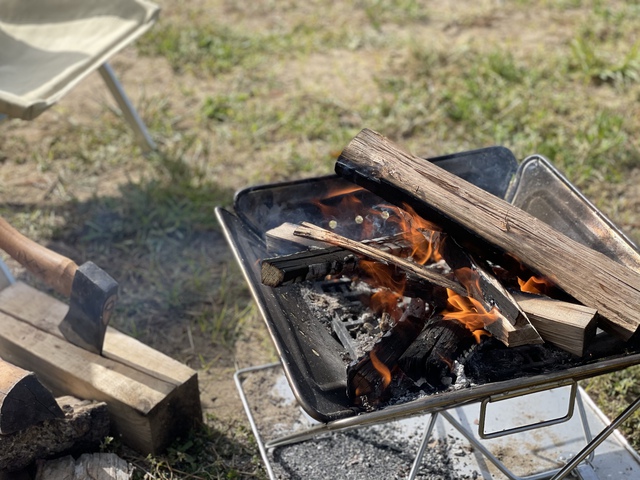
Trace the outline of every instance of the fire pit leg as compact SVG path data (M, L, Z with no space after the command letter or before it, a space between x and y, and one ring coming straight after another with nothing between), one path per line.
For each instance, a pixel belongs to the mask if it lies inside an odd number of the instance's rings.
M592 437L588 422L586 413L580 393L578 391L574 398L574 400L577 404L585 438L588 443L586 448L568 464L561 469L556 469L531 475L524 477L517 476L512 472L486 447L464 426L458 421L453 416L449 411L444 411L440 412L443 418L447 421L477 449L487 459L499 470L511 480L541 480L545 479L560 480L573 470L580 462L588 457L591 461L593 457L593 450L616 428L616 424L606 429L612 428L596 445L592 445L599 439ZM619 424L623 421L640 406L640 398L634 404L636 407L617 423ZM580 474L578 478L583 478ZM623 415L628 412L624 411Z
M640 406L640 397L639 397L631 404L599 434L581 451L554 476L551 480L560 480L566 477L573 470L592 452L604 441L612 434L615 429L635 412Z
M413 464L409 475L408 480L414 480L417 474L425 452L427 447L429 438L430 438L438 417L438 412L434 412L436 413L431 414L430 420L420 445Z
M237 370L233 377L243 406L253 432L262 458L269 477L271 479L275 478L274 473L267 455L267 452L263 441L260 435L249 405L248 400L242 387L242 376L247 373L255 371L273 368L280 366L280 362L254 367L250 367Z

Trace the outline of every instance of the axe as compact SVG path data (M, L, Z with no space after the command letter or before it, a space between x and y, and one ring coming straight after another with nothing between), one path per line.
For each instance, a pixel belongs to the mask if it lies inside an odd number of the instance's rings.
M114 279L92 262L87 262L80 266L70 259L47 248L22 235L0 216L0 247L30 272L41 279L56 291L70 299L68 313L59 325L60 331L69 342L97 354L101 354L107 326L114 308L117 297L118 285Z

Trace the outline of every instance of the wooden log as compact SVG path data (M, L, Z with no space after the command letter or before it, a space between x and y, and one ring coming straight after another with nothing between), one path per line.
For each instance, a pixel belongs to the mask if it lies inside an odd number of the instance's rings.
M112 328L108 328L102 357L67 343L57 329L68 308L65 304L21 282L18 282L0 291L0 354L13 363L36 373L42 382L59 395L73 395L80 398L99 400L107 403L112 422L113 433L129 446L144 454L159 454L177 437L186 434L190 428L202 421L197 375L195 371L171 358Z
M398 360L404 352L413 342L423 329L427 316L424 301L414 298L406 308L397 324L390 330L383 335L367 354L358 360L351 363L347 369L347 396L357 405L361 405L365 402L374 405L384 400L386 391L391 381L392 372L397 365Z
M98 449L100 444L109 433L110 424L107 406L104 402L82 400L68 396L56 398L58 407L64 412L63 418L56 418L30 427L10 435L0 436L0 471L6 470L11 472L23 469L37 460L65 454L80 453Z
M367 258L399 267L416 276L424 280L445 288L448 288L462 295L466 295L466 291L461 285L445 276L413 262L384 251L371 245L349 239L304 221L295 231L296 235L327 242L342 247Z
M373 131L364 129L344 149L336 163L336 172L341 176L368 188L389 202L407 201L421 216L428 210L439 214L438 223L449 233L461 228L518 258L522 262L548 278L580 302L597 310L603 317L599 323L603 328L628 341L640 327L640 274L577 242L553 229L537 218L431 163L407 153L390 141Z
M347 275L353 272L358 261L357 257L352 252L340 247L332 247L317 251L311 250L273 258L264 259L261 263L261 281L265 286L276 287L309 280L322 279L329 275Z
M0 435L10 434L47 420L64 417L64 414L56 402L51 392L44 387L37 378L35 374L0 359Z
M276 287L304 281L322 279L329 275L333 276L340 275L351 275L358 266L358 257L349 250L341 247L336 247L326 242L316 242L328 246L328 247L303 251L271 258L263 259L261 263L261 282L267 286ZM392 237L366 240L361 243L376 247L385 252L398 256L409 256L415 248L403 239L402 235ZM295 236L295 238L306 239L301 236Z
M133 476L133 467L120 457L113 453L84 453L76 460L70 455L53 460L38 462L35 480L130 480Z
M480 303L486 312L492 312L492 315L487 315L484 328L504 344L511 347L527 344L542 344L543 340L536 330L531 324L526 314L511 295L490 272L489 268L480 261L464 250L451 235L442 240L440 253L451 268L458 279L467 289L467 295Z
M455 376L452 370L454 361L476 344L476 340L469 330L462 324L455 320L445 320L438 314L431 318L417 338L398 360L398 364L404 373L417 382L423 379L431 386L437 389L445 388L455 381Z
M577 356L583 356L587 347L595 337L596 329L597 311L590 307L549 298L549 297L518 292L512 292L514 297L523 310L527 312L529 319L545 341L557 346Z

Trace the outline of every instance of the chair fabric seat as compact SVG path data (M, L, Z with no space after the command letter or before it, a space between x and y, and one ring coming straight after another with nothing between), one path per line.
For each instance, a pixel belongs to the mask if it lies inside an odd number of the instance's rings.
M159 6L143 0L2 0L0 4L0 112L12 117L30 120L38 116L72 89L76 84L151 27L159 15Z

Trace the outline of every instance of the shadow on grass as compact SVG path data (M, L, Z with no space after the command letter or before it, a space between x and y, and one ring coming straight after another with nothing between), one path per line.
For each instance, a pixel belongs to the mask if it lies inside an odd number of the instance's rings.
M214 207L231 205L233 192L203 178L181 163L161 158L153 178L137 183L127 183L119 186L119 195L70 202L60 205L13 205L3 209L8 220L22 219L15 226L22 231L26 220L37 232L50 231L50 241L42 243L81 264L90 259L119 281L120 294L111 325L195 369L201 369L215 362L217 367L233 367L234 347L245 318L252 314L252 302L242 276L234 262L215 218ZM163 456L141 457L119 445L114 445L113 450L127 458L151 478L174 478L179 471L191 478L243 478L259 476L253 439L245 427L235 422L208 418L205 426L192 432L188 438L176 440ZM41 290L53 294L51 290L26 272L18 277ZM52 231L46 219L55 214L58 221Z

